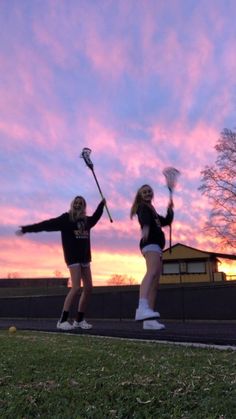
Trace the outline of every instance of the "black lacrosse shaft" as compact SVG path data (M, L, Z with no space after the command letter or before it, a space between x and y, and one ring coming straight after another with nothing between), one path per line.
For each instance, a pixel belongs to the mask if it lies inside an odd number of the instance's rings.
M93 169L92 167L91 170L93 174L95 180L100 193L102 198L104 199L104 197L99 184L97 178ZM113 221L107 206L107 204L105 204L105 206L110 222L112 223Z

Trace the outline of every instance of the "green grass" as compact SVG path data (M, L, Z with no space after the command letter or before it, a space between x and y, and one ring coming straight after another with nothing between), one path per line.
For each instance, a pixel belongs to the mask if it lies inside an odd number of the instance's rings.
M161 344L99 338L86 336L24 332L18 331L13 335L9 335L7 331L0 331L1 354L0 373L0 419L24 418L63 419L85 418L108 419L119 418L176 419L181 418L198 419L234 419L236 415L236 353L232 351L222 351L210 349L201 349Z

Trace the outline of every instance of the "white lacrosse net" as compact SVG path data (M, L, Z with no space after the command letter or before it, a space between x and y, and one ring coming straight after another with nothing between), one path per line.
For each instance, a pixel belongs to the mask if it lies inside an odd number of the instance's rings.
M173 167L168 167L163 170L164 177L165 175L167 185L168 187L171 191L175 188L177 181L178 178L180 174L180 171Z

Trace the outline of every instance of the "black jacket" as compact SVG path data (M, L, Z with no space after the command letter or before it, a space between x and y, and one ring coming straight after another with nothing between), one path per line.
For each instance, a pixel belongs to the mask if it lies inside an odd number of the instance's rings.
M47 220L34 224L21 227L23 233L28 233L46 231L61 231L61 238L65 261L68 266L75 263L87 263L91 261L90 229L94 227L101 217L103 212L104 204L105 203L101 202L92 216L87 216L75 222L71 221L69 217L69 213L64 213L58 217Z
M165 236L163 232L161 227L163 227L172 223L174 215L173 210L170 208L167 209L166 217L160 216L162 215L157 214L155 210L146 204L142 204L138 207L137 214L141 229L145 225L149 226L149 233L147 241L140 240L140 249L147 245L152 244L158 244L162 250L165 246Z

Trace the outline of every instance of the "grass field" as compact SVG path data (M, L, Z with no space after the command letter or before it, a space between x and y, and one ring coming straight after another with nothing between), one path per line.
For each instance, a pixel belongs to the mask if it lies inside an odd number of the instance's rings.
M12 336L6 331L0 331L1 354L0 375L0 419L25 418L61 419L88 418L100 419L117 418L135 418L160 419L164 418L215 419L236 419L236 353L230 350L224 351L176 346L156 343L97 338L96 337L16 331Z

